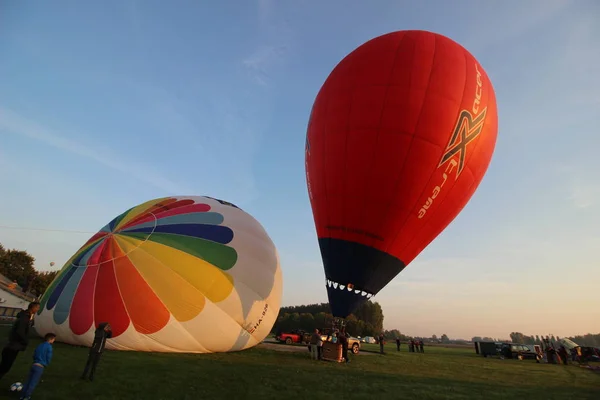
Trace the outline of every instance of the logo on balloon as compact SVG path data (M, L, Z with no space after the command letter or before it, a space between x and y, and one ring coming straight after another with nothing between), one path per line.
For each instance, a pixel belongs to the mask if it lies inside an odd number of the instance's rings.
M438 166L439 167L443 165L454 156L458 154L459 158L458 164L458 168L456 172L456 179L459 176L464 168L467 146L471 142L478 136L481 132L487 111L485 107L481 114L474 119L468 110L463 110L460 115L455 128L445 152Z
M474 100L470 111L466 109L462 110L457 121L454 129L444 153L438 165L438 168L447 164L441 179L433 189L430 195L420 209L417 218L422 219L430 208L441 191L450 173L457 167L456 171L455 180L457 180L464 168L466 159L467 145L479 136L483 128L488 107L484 107L478 116L483 90L483 83L481 77L481 73L475 63L475 68L477 73L476 80L477 82L475 92ZM458 155L458 161L454 158Z

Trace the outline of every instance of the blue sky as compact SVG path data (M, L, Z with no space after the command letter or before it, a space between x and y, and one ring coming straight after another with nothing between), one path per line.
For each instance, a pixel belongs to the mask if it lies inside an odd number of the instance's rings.
M457 219L406 269L376 297L384 309L386 326L414 335L447 334L452 337L483 335L506 337L512 331L563 335L599 331L598 299L600 232L600 169L598 161L600 113L600 3L593 0L555 1L343 1L228 1L224 2L156 1L55 2L50 3L26 1L2 3L0 15L0 225L7 226L95 232L123 210L149 199L174 194L208 195L229 200L252 214L264 225L280 251L284 278L284 305L326 301L323 273L304 176L304 133L314 97L332 68L348 53L368 39L398 29L425 29L447 35L469 49L486 69L496 89L500 130L494 159L478 191ZM60 266L90 235L85 233L29 231L0 228L0 243L33 252L39 269L48 269L51 260Z

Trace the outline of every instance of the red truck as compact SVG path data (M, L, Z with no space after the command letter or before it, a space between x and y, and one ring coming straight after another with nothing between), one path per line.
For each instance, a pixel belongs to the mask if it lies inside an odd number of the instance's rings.
M288 333L282 332L278 333L276 337L277 341L286 343L286 344L290 345L294 343L303 343L307 344L310 343L310 339L311 335L303 330L295 330Z

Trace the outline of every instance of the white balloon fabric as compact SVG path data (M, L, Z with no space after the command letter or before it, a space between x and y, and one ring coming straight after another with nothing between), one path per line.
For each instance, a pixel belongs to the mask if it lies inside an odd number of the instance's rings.
M107 343L108 349L161 352L203 353L237 351L253 347L266 337L275 323L280 307L282 291L282 275L276 248L261 224L249 214L230 203L208 197L169 197L150 201L132 208L114 219L84 244L66 264L44 294L35 324L36 331L42 336L49 332L55 333L59 341L75 345L91 345L95 329L100 323L107 322L112 326L113 336Z

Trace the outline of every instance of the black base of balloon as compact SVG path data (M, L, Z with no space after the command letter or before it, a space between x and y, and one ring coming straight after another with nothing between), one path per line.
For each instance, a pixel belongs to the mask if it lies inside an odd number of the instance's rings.
M361 304L377 293L405 268L405 264L397 258L377 249L355 242L337 239L325 238L320 238L319 243L324 265L328 296L331 310L334 317L346 318Z

